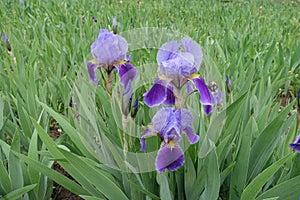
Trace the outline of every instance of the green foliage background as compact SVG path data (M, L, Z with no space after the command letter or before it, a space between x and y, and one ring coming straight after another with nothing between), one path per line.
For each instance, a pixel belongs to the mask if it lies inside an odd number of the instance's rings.
M63 1L25 1L24 5L17 1L4 0L0 2L0 31L7 34L12 50L12 54L8 54L5 42L1 38L0 49L0 198L9 199L49 199L52 192L54 181L86 199L268 199L297 199L300 195L300 156L288 147L298 133L296 129L296 92L299 87L300 43L300 4L296 1L198 1L194 0L158 1L116 1L89 1L85 0ZM193 111L195 132L200 135L200 142L189 147L185 152L185 165L177 171L158 174L154 171L137 173L136 163L126 162L122 151L123 143L123 133L118 124L119 109L117 99L111 100L102 86L97 88L90 83L87 77L86 62L91 58L90 45L97 38L100 27L110 29L113 16L117 16L119 23L119 32L148 27L164 28L179 32L192 38L203 47L204 59L200 73L217 82L224 91L223 109L208 117L203 115L196 95L189 99L188 105ZM139 98L140 110L130 130L134 136L129 151L139 153L139 137L144 130L143 124L148 124L155 112L143 105L141 94L151 86L146 84L135 92L134 96ZM132 63L140 71L147 70L146 63L155 63L157 49L146 49L131 50ZM78 182L71 181L51 168L55 160ZM62 136L57 139L50 138L50 125L57 121L62 131ZM147 141L150 153L160 148L157 137ZM233 93L227 95L224 84L226 75L231 76ZM140 162L153 167L153 157ZM93 16L97 19L97 24L92 20ZM106 145L104 151L99 145ZM76 113L81 118L80 124ZM77 107L74 103L81 103Z

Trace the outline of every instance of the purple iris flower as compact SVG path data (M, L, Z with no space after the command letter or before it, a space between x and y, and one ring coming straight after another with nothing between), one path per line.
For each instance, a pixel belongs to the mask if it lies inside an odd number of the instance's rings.
M152 136L159 136L162 142L156 158L155 165L157 171L162 172L166 169L173 171L177 169L184 164L184 157L183 152L178 142L181 140L181 133L186 134L190 143L193 144L199 141L199 136L194 133L193 129L190 125L193 121L193 117L189 111L185 109L179 109L179 110L172 108L160 108L153 118L151 123L148 126L140 140L141 146L141 150L146 150L146 145L145 138Z
M91 46L91 51L93 55L94 59L88 62L87 65L90 80L94 82L97 86L99 83L95 72L97 68L101 67L105 69L109 73L116 69L119 75L121 84L124 86L126 92L130 91L132 81L136 76L136 68L129 63L127 53L128 49L128 45L126 40L122 37L114 34L105 29L101 29L98 38Z
M191 81L199 92L201 97L200 103L203 103L204 105L208 105L205 113L208 114L211 112L211 106L217 103L216 97L209 90L203 78L199 78L199 74L196 74L199 69L203 56L201 47L194 41L190 38L184 37L181 44L176 41L172 41L164 44L162 46L159 50L157 56L157 60L159 67L158 71L159 75L155 81L152 87L149 91L144 94L144 101L149 107L153 107L161 104L170 105L174 104L176 99L176 94L174 93L174 89L179 90L189 81ZM191 85L187 84L188 92L191 92ZM182 45L184 52L180 51L180 47Z
M295 150L300 153L300 134L299 134L293 144L292 142L289 146L291 148Z

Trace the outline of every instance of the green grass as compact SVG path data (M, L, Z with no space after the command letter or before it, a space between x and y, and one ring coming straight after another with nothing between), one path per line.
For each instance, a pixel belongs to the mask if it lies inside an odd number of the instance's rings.
M0 197L18 199L50 199L53 180L86 199L224 199L297 199L300 195L299 155L287 147L297 135L296 124L296 95L299 87L300 45L300 3L296 1L217 1L180 0L172 1L124 1L121 6L118 1L89 1L85 0L63 1L25 1L24 6L18 1L0 1L0 32L7 33L13 54L8 53L2 37L0 43ZM149 109L142 101L142 95L151 85L157 69L156 62L157 47L174 36L190 36L203 47L204 57L199 73L216 82L224 92L223 108L208 117L203 115L197 94L188 99L188 105L195 119L193 125L196 133L200 135L200 142L189 147L185 138L181 144L185 149L185 165L177 171L158 174L154 171L154 160L160 143L157 138L147 139L148 153L139 152L139 139L157 108ZM90 45L96 40L100 28L111 29L113 16L117 16L119 23L118 30L128 41L132 62L140 73L135 84L134 97L139 97L140 107L136 117L125 130L127 142L132 141L125 158L123 152L123 136L121 111L118 98L111 99L102 86L96 87L88 81L86 63L91 58ZM79 183L69 181L51 169L54 160L58 161ZM62 136L54 140L49 137L50 123L57 121L62 129ZM231 96L227 95L225 88L225 76L230 75L233 84ZM115 83L114 95L119 84ZM97 24L92 20L93 16L98 20Z

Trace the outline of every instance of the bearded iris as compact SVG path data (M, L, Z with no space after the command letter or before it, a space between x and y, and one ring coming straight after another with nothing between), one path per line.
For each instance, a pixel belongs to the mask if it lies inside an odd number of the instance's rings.
M131 56L127 55L128 50L128 46L127 42L124 38L109 31L105 29L101 29L97 39L91 46L91 51L94 59L89 61L87 64L88 72L90 80L94 82L97 86L99 83L98 79L96 75L96 70L100 68L105 70L108 75L106 82L106 88L109 93L111 93L112 86L112 82L114 77L113 70L117 70L120 80L121 85L124 87L123 95L123 99L128 103L132 96L132 82L135 78L137 72L135 67L130 64L130 57Z
M177 169L184 164L184 157L183 152L178 142L181 140L181 135L184 134L188 137L189 143L193 144L199 141L199 136L194 133L193 129L190 125L193 121L193 117L189 111L185 109L160 108L153 118L151 123L148 126L140 140L141 144L141 150L146 150L146 145L145 138L152 136L159 136L161 140L161 145L156 158L155 165L157 171L162 172L166 169L173 171Z
M150 108L161 104L170 105L175 104L178 109L185 106L180 93L183 86L185 86L188 81L191 81L201 96L200 102L206 106L205 113L210 114L212 106L220 101L221 91L210 91L204 80L197 72L199 69L203 56L201 47L194 41L191 38L185 37L181 40L182 44L178 43L177 41L172 41L164 44L159 50L157 56L157 60L159 67L158 73L159 75L150 90L144 94L144 101ZM180 51L181 44L182 46L184 51ZM213 93L217 92L217 96ZM190 88L190 85L186 85Z

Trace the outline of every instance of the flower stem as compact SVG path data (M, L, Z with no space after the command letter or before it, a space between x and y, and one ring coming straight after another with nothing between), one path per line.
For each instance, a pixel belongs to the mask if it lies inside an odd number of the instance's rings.
M107 91L111 96L112 93L112 85L114 78L114 74L111 70L109 73L108 71L108 75L105 86Z
M173 91L175 98L175 105L176 109L180 109L185 108L185 102L182 96L181 92L181 88L174 87Z

